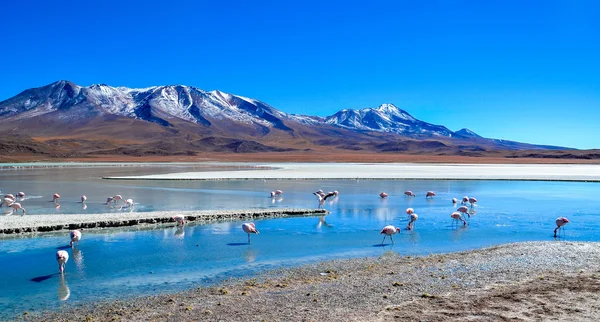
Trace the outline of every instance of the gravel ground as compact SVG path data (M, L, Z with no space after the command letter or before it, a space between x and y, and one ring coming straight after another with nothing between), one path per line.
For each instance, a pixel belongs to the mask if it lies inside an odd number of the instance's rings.
M205 287L174 294L166 294L129 300L95 304L56 312L48 312L40 316L22 315L23 320L90 321L348 321L387 321L391 320L446 321L560 321L599 321L600 314L600 243L558 242L529 242L503 245L474 251L417 257L403 257L391 251L378 258L372 258L330 261L298 268L270 271L251 279L227 281L217 286Z
M156 224L174 222L173 215L183 215L187 221L205 223L217 221L265 218L278 218L296 216L315 216L328 214L328 210L320 209L304 209L284 208L272 209L263 209L221 210L197 211L166 211L144 212L132 212L89 214L57 215L50 215L0 216L0 235L5 234L44 232L82 228L91 229L126 226L132 226L142 224Z

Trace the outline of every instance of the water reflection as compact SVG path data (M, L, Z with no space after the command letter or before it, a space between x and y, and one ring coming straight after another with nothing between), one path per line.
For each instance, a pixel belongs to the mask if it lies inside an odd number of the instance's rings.
M72 256L75 263L76 267L79 272L83 272L84 270L84 264L83 260L84 260L82 251L81 250L77 248L73 248L72 251Z
M328 228L333 227L333 226L327 223L325 219L325 216L320 216L319 219L319 221L317 225L317 229L321 229L322 227L326 227Z
M183 226L178 226L176 229L176 230L173 235L175 238L182 239L185 237L185 231Z
M58 289L58 298L60 301L64 301L68 300L71 294L70 289L66 282L65 278L63 274L61 274L59 278L60 278L60 281Z
M257 257L258 253L255 249L251 248L249 244L248 247L244 252L244 261L250 263L255 261Z

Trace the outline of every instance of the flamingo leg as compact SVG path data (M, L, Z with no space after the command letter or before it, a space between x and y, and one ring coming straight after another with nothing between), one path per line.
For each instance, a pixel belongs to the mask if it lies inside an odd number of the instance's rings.
M381 245L384 245L384 240L385 242L386 235L384 235L384 237L382 241Z
M393 238L391 234L390 237L392 244L394 244Z
M250 244L250 233L248 233L248 244Z

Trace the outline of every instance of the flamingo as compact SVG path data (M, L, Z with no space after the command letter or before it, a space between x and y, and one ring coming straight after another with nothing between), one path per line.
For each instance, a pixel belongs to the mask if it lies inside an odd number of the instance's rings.
M477 204L477 199L472 197L468 198L468 201L471 205L472 208L476 202Z
M462 199L461 204L463 204L463 205L467 203L469 201L469 197L468 196L464 196Z
M121 200L123 200L122 196L120 195L116 195L112 197L111 200L115 205Z
M418 215L414 212L410 214L410 220L406 228L406 230L412 230L414 227L414 222L416 222L418 218Z
M382 192L378 195L382 198L387 198L388 196L388 194L384 192Z
M275 192L273 191L271 191L270 196L272 198L276 197L275 196Z
M8 206L13 203L14 203L15 200L10 198L5 197L1 203L0 202L0 207L2 207L5 203Z
M334 192L333 190L333 194L336 198L339 194L339 193L336 189Z
M19 192L15 195L19 198L23 198L25 197L25 193L23 192Z
M318 194L324 196L325 194L323 190L321 189L318 190L312 194Z
M107 197L106 202L105 204L108 205L112 202L113 202L113 198L111 197Z
M562 227L570 222L566 217L560 217L555 220L557 226L554 230L554 237L556 237L557 233L558 230Z
M182 226L185 225L185 217L182 215L176 215L172 218L177 222L177 224Z
M70 239L71 237L70 246L73 247L74 243L77 243L77 247L81 238L81 231L77 230L72 230L70 233Z
M458 221L462 221L463 222L463 226L466 226L466 221L464 220L459 212L455 212L451 214L451 218L453 219L453 223Z
M85 202L87 199L88 198L84 195L82 195L81 198L81 203L85 203Z
M20 203L14 202L8 205L9 207L13 208L13 212L14 214L18 213L18 211L20 208L23 212L22 216L23 214L24 216L26 212L25 208L22 207Z
M452 198L452 203L455 204L457 203L457 199L456 198Z
M57 193L53 194L53 202L57 202L57 201L60 197L61 196Z
M60 273L63 274L64 272L64 267L67 262L69 258L69 257L68 253L64 250L58 250L56 254L56 259L58 263Z
M410 197L416 197L416 196L413 192L409 190L410 191L405 191L404 194L405 196Z
M317 192L316 192L312 194L315 194L313 195L317 196L319 204L319 208L321 207L326 199L331 197L335 195L333 194L335 193L331 192L327 194L320 194Z
M283 194L283 191L281 190L276 190L275 193L275 195L279 195L278 196Z
M134 203L133 199L127 199L124 204L125 205L123 205L119 208L120 210L125 208L125 209L129 208L133 209L134 205Z
M6 194L5 193L4 198L8 198L14 200L15 200L15 196L12 194Z
M457 208L457 211L463 214L469 215L468 216L470 219L470 214L468 212L469 209L465 206L460 206L462 207Z
M432 191L428 191L426 194L426 199L430 197L432 198L437 195Z
M244 223L242 226L243 231L248 234L248 244L250 244L250 234L259 234L259 231L255 228L255 224L251 222L252 223Z
M396 227L395 227L392 225L387 225L381 230L380 234L384 234L384 237L382 241L381 245L385 245L383 244L384 242L386 237L389 236L392 243L393 245L394 243L392 236L393 235L400 232L400 228Z
M406 214L409 215L413 214L414 213L414 209L412 208L407 208L406 210Z

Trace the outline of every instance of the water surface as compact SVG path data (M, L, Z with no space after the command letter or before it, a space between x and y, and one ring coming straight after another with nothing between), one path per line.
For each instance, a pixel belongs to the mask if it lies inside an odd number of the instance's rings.
M293 266L327 259L377 256L390 250L406 255L415 255L471 249L517 241L553 240L554 219L565 215L571 220L560 240L577 241L600 241L600 204L596 201L600 191L599 183L566 182L386 180L298 181L102 181L101 176L124 172L134 174L156 171L189 171L184 166L176 169L131 167L122 168L96 168L22 170L0 171L2 193L22 191L33 197L21 201L29 212L54 214L117 211L102 204L107 195L120 194L136 201L135 211L262 208L269 207L318 207L316 199L311 193L317 189L340 191L339 197L323 204L332 213L324 218L316 217L259 220L255 222L261 234L253 236L250 245L240 227L242 222L228 222L205 225L189 225L182 229L172 227L156 229L119 229L103 231L85 231L80 245L76 250L67 249L71 257L63 279L58 276L54 253L68 245L67 233L31 238L6 238L0 241L0 310L3 318L42 309L103 299L112 299L174 291L211 283L232 276L246 276L265 269ZM467 227L453 227L449 215L456 207L449 201L466 195L476 197L479 201ZM419 215L414 231L403 231L394 237L395 243L382 246L379 232L384 225L392 224L404 228L408 220L403 210L412 206ZM61 193L60 209L48 201L53 192ZM268 192L278 189L284 190L283 198L271 199ZM84 211L78 197L84 192L88 197L88 207ZM434 190L438 196L431 200L423 198L427 190ZM404 190L413 190L417 195L416 199L403 197ZM386 200L377 196L382 190L390 194Z

